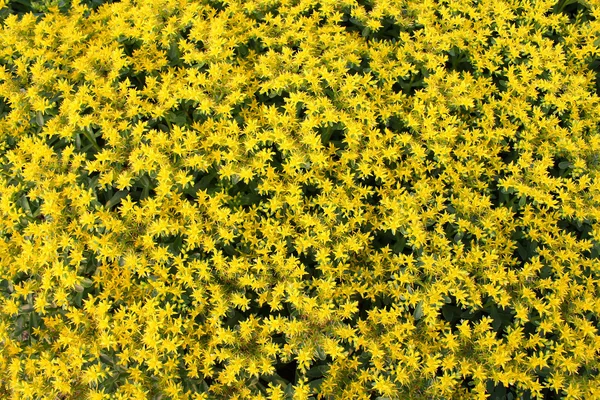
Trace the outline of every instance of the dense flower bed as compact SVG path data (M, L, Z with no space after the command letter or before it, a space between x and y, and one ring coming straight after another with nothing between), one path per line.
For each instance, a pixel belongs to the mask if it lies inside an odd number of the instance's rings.
M599 89L600 2L577 0L361 0L166 0L102 2L1 0L0 53L0 397L8 399L426 399L599 399L600 313L600 112Z

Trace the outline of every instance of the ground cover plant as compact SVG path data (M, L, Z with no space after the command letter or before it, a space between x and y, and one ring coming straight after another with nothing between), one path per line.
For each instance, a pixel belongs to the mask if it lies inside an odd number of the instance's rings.
M0 0L0 398L14 399L599 399L600 158L600 2L579 0L158 0L140 1Z

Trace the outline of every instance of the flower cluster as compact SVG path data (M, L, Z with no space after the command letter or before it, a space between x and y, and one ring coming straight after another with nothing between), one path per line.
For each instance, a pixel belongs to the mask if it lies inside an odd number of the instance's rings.
M526 398L600 399L600 125L600 5L597 1L447 0L125 0L92 6L76 0L67 5L47 2L35 12L23 12L0 0L0 311L0 396L9 399L302 399L319 398L352 399L484 399L509 393Z

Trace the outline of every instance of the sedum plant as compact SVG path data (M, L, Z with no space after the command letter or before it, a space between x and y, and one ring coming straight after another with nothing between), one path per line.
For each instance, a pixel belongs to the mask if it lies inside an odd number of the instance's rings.
M600 119L600 5L597 1L435 0L127 0L111 2L0 0L0 396L7 399L594 399L599 398Z

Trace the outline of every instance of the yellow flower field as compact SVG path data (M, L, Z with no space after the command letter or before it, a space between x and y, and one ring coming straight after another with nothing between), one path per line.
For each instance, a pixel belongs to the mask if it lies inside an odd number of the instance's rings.
M296 399L600 399L600 0L0 0L0 399Z

